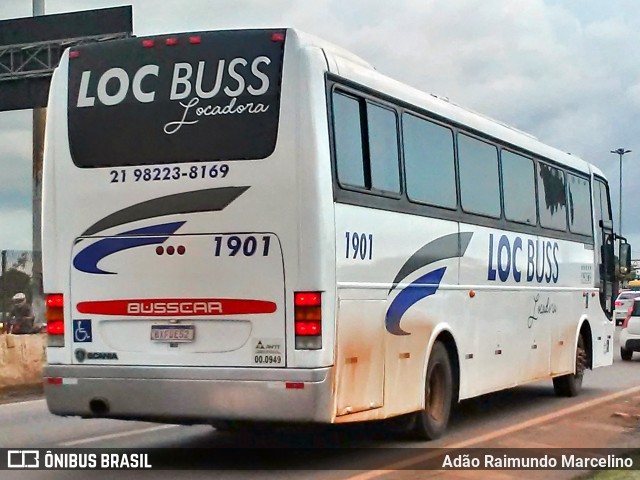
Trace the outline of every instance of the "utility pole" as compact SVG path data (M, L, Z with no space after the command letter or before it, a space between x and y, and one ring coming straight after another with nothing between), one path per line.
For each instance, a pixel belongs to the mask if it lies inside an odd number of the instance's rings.
M622 163L623 155L631 152L632 151L623 148L619 148L615 150L613 150L609 153L611 153L619 155L619 235L622 236Z
M44 144L44 137L46 117L46 108L34 108L32 116L33 121L32 132L32 222L33 229L32 238L32 258L33 262L32 273L32 307L36 317L36 321L44 322L44 300L42 276L42 253L41 230L42 175ZM45 0L32 0L33 17L45 15Z

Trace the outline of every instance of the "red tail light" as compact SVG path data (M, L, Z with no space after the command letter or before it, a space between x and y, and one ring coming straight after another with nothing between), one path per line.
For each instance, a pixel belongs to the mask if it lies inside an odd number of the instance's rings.
M618 307L622 306L623 304L623 302L619 301L615 301L615 306Z
M152 39L146 39L142 41L142 46L145 48L151 48L155 46L155 41Z
M62 294L49 294L46 298L46 307L47 333L50 335L64 335L64 317L63 310L64 300Z
M296 349L308 349L306 350L319 349L322 347L321 324L322 317L321 312L321 292L295 292L294 297L295 337L295 345Z
M178 44L178 39L174 37L170 37L172 38L168 38L165 40L165 44L168 46L174 46Z
M628 311L624 321L622 325L622 328L626 328L628 327L628 323L632 314L633 310L633 306L632 306L628 308Z

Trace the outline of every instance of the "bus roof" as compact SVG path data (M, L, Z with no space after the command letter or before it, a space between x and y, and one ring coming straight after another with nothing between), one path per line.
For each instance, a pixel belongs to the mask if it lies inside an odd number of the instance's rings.
M329 70L339 75L400 100L424 109L434 114L470 128L480 133L536 155L559 163L579 171L604 177L601 170L576 156L545 144L532 135L482 114L461 106L445 98L419 90L378 72L371 64L354 54L329 42L295 29L289 29L289 35L294 34L299 40L301 47L318 47L323 49L329 61ZM336 72L332 70L332 64L337 66Z

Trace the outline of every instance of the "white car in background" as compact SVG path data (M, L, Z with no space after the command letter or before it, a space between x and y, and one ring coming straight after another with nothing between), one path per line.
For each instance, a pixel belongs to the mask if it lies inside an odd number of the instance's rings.
M636 298L633 303L623 323L619 338L621 358L626 361L632 360L633 352L640 352L640 298Z
M630 307L634 304L634 299L640 297L640 291L630 290L625 290L620 292L615 302L615 307L613 315L613 318L616 326L620 325L626 317Z

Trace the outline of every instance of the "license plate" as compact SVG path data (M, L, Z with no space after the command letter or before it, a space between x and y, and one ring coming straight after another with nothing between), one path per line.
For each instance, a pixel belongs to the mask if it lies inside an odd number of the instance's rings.
M151 325L151 335L150 337L152 341L161 342L178 343L183 342L193 342L195 335L195 329L194 325Z

